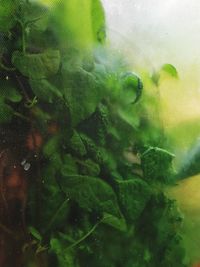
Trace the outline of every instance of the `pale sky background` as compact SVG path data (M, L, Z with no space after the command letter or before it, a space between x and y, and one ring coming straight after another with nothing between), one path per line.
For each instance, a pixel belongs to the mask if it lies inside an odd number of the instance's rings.
M177 65L182 69L189 64L200 64L200 0L134 0L102 0L106 13L110 39L113 46L116 46L123 51L131 51L136 60L141 60L154 66L167 62Z

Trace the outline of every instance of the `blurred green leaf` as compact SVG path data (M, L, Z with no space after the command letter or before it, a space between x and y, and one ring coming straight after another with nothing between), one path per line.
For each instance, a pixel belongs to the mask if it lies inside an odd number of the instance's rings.
M29 231L33 237L39 241L42 241L42 237L38 230L35 228L31 226L29 226L28 230L29 228Z
M90 176L94 176L94 177L99 175L100 171L100 166L96 163L90 159L87 159L83 161L78 161L80 165L80 169L82 174Z
M69 154L65 154L67 155L64 155L63 159L63 163L61 169L61 174L65 177L70 176L68 175L73 175L78 173L78 169L75 159Z
M175 78L178 78L178 73L176 69L173 65L169 64L164 64L161 69L161 70L165 72L171 76Z
M32 79L43 79L56 74L58 72L60 65L60 54L59 50L48 50L43 53L33 54L24 54L18 51L13 52L12 58L12 62L13 64L23 75Z
M142 94L143 86L143 84L139 76L132 72L126 72L121 75L121 80L120 80L122 88L121 98L125 101L126 104L134 104L138 102Z
M106 224L114 228L123 232L127 231L127 226L125 221L123 217L122 218L118 218L110 214L106 213L104 213L102 221L102 223Z
M20 94L18 90L17 90L13 87L6 87L1 89L4 89L1 91L1 95L12 102L16 103L21 102L22 98L22 95Z
M45 144L43 148L43 152L46 157L51 158L53 154L54 155L57 151L58 152L60 145L60 140L61 142L60 135L56 135L52 137L45 143Z
M88 176L78 175L69 175L66 179L61 181L62 190L64 191L69 198L77 202L79 206L89 211L94 210L102 212L106 212L116 216L120 217L120 212L117 201L116 196L112 188L105 182L98 178Z
M70 140L69 145L73 152L77 154L77 155L81 155L82 156L86 155L87 152L84 144L83 143L83 142L78 132L76 131L75 130Z
M16 22L15 17L15 13L17 9L19 1L15 0L1 0L0 3L0 31L3 32L7 32L13 27Z
M101 100L103 96L102 92L98 86L98 84L93 75L81 69L77 71L67 75L63 72L63 76L65 75L66 77L66 83L68 86L65 91L65 96L67 100L67 103L69 107L72 119L73 125L75 126L82 121L90 116L95 110L97 106Z
M147 183L141 179L130 179L132 180L122 181L118 181L117 184L118 199L122 209L122 211L126 219L130 222L135 222L138 218L144 209L146 204L150 198L151 194L151 191Z
M91 4L92 4L91 13L92 27L93 33L93 37L95 41L101 43L101 44L104 43L106 35L105 29L106 25L105 20L105 13L103 7L103 6L100 0L93 0Z
M11 120L14 114L14 110L11 107L5 103L3 99L0 99L0 123L9 123Z
M30 80L30 84L33 91L36 96L41 100L48 103L53 103L56 97L57 98L62 98L62 95L60 91L53 85L47 80L45 79L42 79L38 80Z
M150 181L156 180L161 182L165 182L170 181L171 175L173 174L172 161L174 159L174 155L167 151L163 149L155 147L151 147L148 149L142 154L141 159L141 164L144 175L144 178Z

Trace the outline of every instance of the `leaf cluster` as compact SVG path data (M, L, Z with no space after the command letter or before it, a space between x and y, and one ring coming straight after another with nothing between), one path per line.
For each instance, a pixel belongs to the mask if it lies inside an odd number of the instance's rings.
M111 59L105 48L101 50L103 60L99 62L99 51L87 52L74 48L62 46L54 25L51 29L52 13L35 3L16 0L16 5L9 6L11 1L3 1L0 11L3 23L0 27L0 37L3 41L0 56L0 122L2 127L8 127L14 123L20 126L21 131L37 131L42 136L42 145L34 149L35 155L31 163L35 170L30 173L30 184L27 209L27 224L34 243L35 253L41 252L46 254L48 266L90 267L112 267L121 266L128 267L183 266L183 252L178 237L180 216L175 204L163 194L161 185L167 183L171 173L172 154L162 149L153 147L147 147L140 136L142 121L140 114L143 109L139 100L142 95L143 85L139 76L131 71L119 61ZM93 17L95 40L98 44L103 43L104 15L99 1L93 1ZM130 150L136 162L131 161L124 156L125 151ZM94 14L99 17L98 24L94 18ZM141 157L138 156L142 150L146 150ZM14 18L11 24L11 11Z

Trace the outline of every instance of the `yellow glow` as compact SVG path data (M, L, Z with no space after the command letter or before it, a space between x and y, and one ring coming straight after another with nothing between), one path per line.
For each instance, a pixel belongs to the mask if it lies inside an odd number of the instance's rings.
M200 259L199 249L200 245L200 231L197 229L200 229L200 189L199 191L200 185L200 175L195 175L197 176L190 177L186 179L179 182L179 185L171 188L168 191L169 196L176 199L179 207L184 216L184 219L181 231L182 236L187 255L195 261L199 261Z

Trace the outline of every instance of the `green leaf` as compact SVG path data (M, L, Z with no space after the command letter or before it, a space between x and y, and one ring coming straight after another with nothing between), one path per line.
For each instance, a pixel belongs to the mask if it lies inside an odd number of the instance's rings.
M62 167L63 163L61 156L60 149L61 139L60 135L56 135L52 137L45 143L45 144L43 148L43 155L47 158L48 158L52 167L56 169L54 170L60 171L61 167Z
M53 85L48 81L46 79L42 79L40 80L30 80L30 84L33 91L36 96L41 100L48 103L53 103L56 98L62 98L62 95L60 91Z
M17 9L18 5L18 1L14 0L1 0L0 3L0 31L3 32L7 32L13 27L16 22L15 18L14 17L15 12Z
M143 84L139 76L132 72L126 72L121 75L121 80L120 80L122 88L121 98L125 103L126 104L134 104L139 101L140 97L141 97L143 88Z
M102 223L106 224L114 228L123 232L127 231L127 226L125 221L124 218L120 218L120 219L110 214L106 213L104 213L102 221Z
M13 64L23 75L32 79L41 79L45 78L50 77L58 72L60 65L60 54L59 50L47 50L47 51L43 53L33 54L24 54L18 51L13 52L12 58L12 62Z
M101 100L103 96L102 90L98 87L98 84L95 79L93 75L81 69L81 70L74 72L67 76L66 83L69 86L66 88L65 95L70 111L73 125L75 126L76 125L82 121L87 118L95 111L97 106ZM64 72L63 75L65 75Z
M94 176L98 176L100 172L100 166L96 163L90 159L88 159L84 161L77 161L80 163L81 169L81 173L85 175Z
M147 183L141 179L131 179L133 180L119 181L117 183L117 187L118 197L122 212L127 220L127 221L131 223L136 221L144 209L151 195L151 191Z
M86 155L87 152L84 144L83 143L83 142L78 132L76 131L75 130L71 138L69 143L70 147L74 153L76 153L79 157L79 155L82 156Z
M161 69L161 70L165 72L171 76L175 78L178 78L178 73L176 69L173 65L169 64L164 64Z
M63 158L63 162L60 172L61 170L61 174L65 177L69 175L77 174L78 172L78 168L75 160L70 154L66 154L66 156L65 154Z
M64 240L60 235L57 237L52 237L50 241L50 251L55 253L56 256L58 261L58 266L61 267L79 267L79 266L76 262L76 258L73 251L71 250L67 250L66 247L67 247L66 240Z
M102 163L104 160L102 153L102 149L96 145L94 141L86 135L84 134L79 135L81 136L81 140L82 140L86 148L87 152L88 155L96 162L100 164L102 164Z
M33 237L39 241L42 241L42 237L38 230L35 228L31 226L27 228L29 229L29 231Z
M21 2L20 8L17 13L17 16L23 24L24 25L29 27L34 25L34 28L39 26L41 27L42 25L44 28L44 20L46 19L48 11L48 9L42 5L37 3L36 1L30 1L32 2L27 1L25 2L24 0L23 5ZM20 0L16 0L18 1Z
M14 112L12 108L8 105L5 103L4 103L3 99L0 99L0 123L9 123L11 120L13 116Z
M120 212L117 201L116 196L112 188L106 183L99 178L92 177L88 176L76 175L69 175L66 179L61 181L62 190L64 191L69 198L77 202L79 206L89 211L95 210L101 212L106 212L118 217L120 217Z
M67 210L68 212L68 205L69 199L65 199L62 203L52 215L51 219L49 221L48 225L46 227L45 232L49 231L47 230L52 230L53 227L57 225L60 225L60 220L62 223L63 215L67 214L66 213Z
M12 102L19 103L17 102L21 102L22 98L22 96L16 89L12 88L10 88L10 89L7 93L6 98Z
M92 23L93 37L95 41L100 43L104 43L106 35L105 28L106 28L105 15L104 11L103 6L100 0L93 0L92 2L92 6L91 15Z
M165 182L169 181L173 172L172 163L173 158L174 160L174 155L167 151L163 149L155 147L151 147L143 153L141 157L141 164L144 175L144 178L148 180L156 180L161 182Z
M2 92L1 90L1 95L12 102L17 103L21 101L22 99L22 95L13 87L5 87L7 88L3 88Z
M110 122L109 111L106 105L100 103L95 111L88 119L83 121L84 122L80 123L79 127L81 130L82 131L92 138L95 143L101 146L104 146L106 142L107 131L108 127L111 123ZM94 126L95 124L95 128Z
M62 191L57 180L59 173L60 169L62 166L62 161L59 157L58 154L54 154L51 159L50 163L45 165L45 166L41 171L42 183L41 206L42 213L41 216L41 224L40 226L41 232L46 232L54 230L58 227L65 225L65 221L67 217L68 211L68 200L65 195Z
M51 137L45 144L43 148L43 152L44 156L45 156L49 158L50 158L55 154L57 153L55 152L58 152L60 144L60 135L56 135L56 136Z
M1 79L0 82L0 94L3 98L12 102L17 103L21 101L22 100L22 96L17 88L15 83L9 78L11 77L7 77L7 79Z
M139 127L140 121L139 115L135 112L135 107L131 105L129 105L123 108L119 108L118 111L118 115L124 122L128 124L132 127L134 128L132 129L137 129Z

